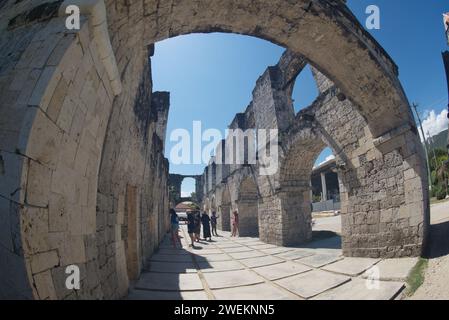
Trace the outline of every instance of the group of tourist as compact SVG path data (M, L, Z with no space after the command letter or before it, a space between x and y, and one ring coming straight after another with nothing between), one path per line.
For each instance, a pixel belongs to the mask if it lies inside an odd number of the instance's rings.
M212 241L212 232L214 236L218 236L216 229L217 220L217 216L215 212L212 212L211 218L205 211L201 215L199 211L191 211L187 213L187 227L189 235L191 239L191 246L193 247L195 242L200 242L201 238L200 236L201 230L201 226L203 230L203 237L205 241Z
M201 213L196 210L191 210L187 212L187 227L189 236L191 240L191 247L194 247L194 242L200 242L201 238L200 239L201 226L203 230L203 237L205 241L212 241L212 235L218 237L217 228L217 220L218 216L214 210L210 216L205 212ZM170 209L171 225L171 240L174 247L176 248L178 243L182 249L179 233L179 217L174 209ZM232 229L231 236L238 236L238 212L234 210L232 218Z

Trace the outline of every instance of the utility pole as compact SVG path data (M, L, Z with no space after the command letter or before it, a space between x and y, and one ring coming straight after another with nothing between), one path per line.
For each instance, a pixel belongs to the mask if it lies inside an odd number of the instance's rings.
M418 106L416 103L413 103L412 106L413 107L417 117L422 135L424 141L423 144L425 150L426 156L427 167L429 184L429 190L432 190L431 174L430 169L429 156L428 152L426 136L425 136L422 124L421 119L417 110Z

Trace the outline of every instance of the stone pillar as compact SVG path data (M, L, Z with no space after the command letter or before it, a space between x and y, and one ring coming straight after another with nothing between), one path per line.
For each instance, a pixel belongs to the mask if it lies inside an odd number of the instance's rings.
M325 172L321 172L320 174L321 178L322 192L322 201L327 201L327 192L326 177Z
M203 182L202 175L197 175L199 176L195 176L195 185L196 199L200 204L203 200Z
M276 188L273 194L262 187L261 195L258 200L259 228L259 236L262 241L270 244L287 246L301 244L310 240L312 236L311 221L311 209L310 182L307 178L301 181L291 181L282 188ZM271 186L269 177L259 176L258 183L259 186Z
M283 87L282 75L278 67L269 67L261 77L257 81L255 89L253 91L253 106L255 122L257 128L272 129L276 129L283 130L287 128L294 122L295 116L293 105L291 98Z
M219 215L218 222L218 228L224 231L231 231L230 220L231 209L231 205L228 203L226 204L222 204L219 208L219 212L216 213Z

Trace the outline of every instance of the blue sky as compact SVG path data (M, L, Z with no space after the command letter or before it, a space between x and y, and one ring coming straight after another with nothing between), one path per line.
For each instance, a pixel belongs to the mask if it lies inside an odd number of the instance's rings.
M216 33L212 34L195 34L173 38L157 43L152 65L154 91L171 91L171 99L166 146L166 157L174 143L169 141L171 132L179 127L192 131L192 122L198 120L202 122L202 129L217 128L223 132L236 113L243 111L251 100L251 93L257 79L268 66L276 64L285 49L266 41L251 37L239 35ZM348 5L363 25L367 17L365 10L368 5L375 4L380 8L381 29L369 31L392 57L399 67L400 78L410 102L417 102L424 118L429 117L425 124L433 134L448 122L441 113L447 106L447 88L441 55L442 51L448 49L443 32L442 12L449 12L449 2L437 0L349 0ZM293 93L296 111L303 107L310 105L318 94L309 69L305 69L298 78ZM176 165L170 164L170 173L197 174L202 173L205 165ZM194 180L186 180L182 187L184 192L194 191ZM325 150L316 161L321 162L331 154L329 150Z

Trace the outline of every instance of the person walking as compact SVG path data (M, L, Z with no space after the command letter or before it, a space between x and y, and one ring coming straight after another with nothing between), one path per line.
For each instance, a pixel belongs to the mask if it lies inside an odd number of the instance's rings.
M191 240L191 245L188 246L193 247L194 247L195 235L195 219L194 212L190 211L187 211L187 223L188 233Z
M175 210L172 208L171 210L170 208L171 224L171 237L172 243L174 248L178 248L177 247L178 242L181 249L182 247L182 246L179 234L179 218Z
M200 242L201 238L200 239L201 227L201 215L199 211L196 211L194 215L194 222L195 228L194 232L195 234L195 238L196 242Z
M239 234L239 221L238 212L236 210L233 212L232 227L232 232L231 236L233 237L237 237Z
M201 219L203 230L203 236L206 241L212 241L211 236L211 231L210 222L211 220L209 216L206 212L203 212Z
M213 211L211 216L210 219L212 230L212 235L217 237L219 236L217 232L217 220L218 216L217 216L215 211Z

